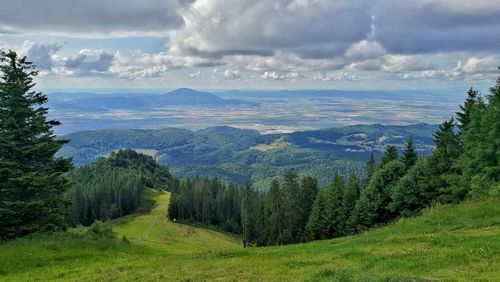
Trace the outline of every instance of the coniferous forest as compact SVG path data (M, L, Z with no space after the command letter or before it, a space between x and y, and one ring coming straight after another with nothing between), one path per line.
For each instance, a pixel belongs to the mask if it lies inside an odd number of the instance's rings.
M277 245L338 237L358 233L369 228L386 224L398 218L417 215L424 209L433 205L458 203L466 199L499 193L500 161L500 78L487 95L481 96L472 87L467 93L467 98L456 113L456 117L443 122L434 135L435 149L429 157L419 157L416 153L412 139L407 140L406 147L399 157L396 147L388 146L377 164L371 156L366 165L364 178L359 179L354 174L347 179L337 174L328 187L318 187L316 179L309 177L299 178L296 172L292 170L286 172L280 181L274 181L265 192L257 191L246 185L235 192L231 192L232 197L220 197L226 190L225 185L216 181L212 185L201 182L197 185L186 182L184 188L174 192L171 202L171 218L217 225L227 231L237 230L243 234L245 246ZM227 215L220 211L219 205L234 207L236 202L241 206L241 212L231 219L238 223L228 228Z
M183 222L194 222L215 226L226 231L243 234L243 246L277 245L338 237L357 233L372 227L386 224L398 218L416 215L431 205L457 203L465 199L499 192L500 162L500 78L487 95L481 95L472 88L468 91L466 100L453 117L441 124L434 135L435 149L429 157L418 157L412 139L408 139L405 149L400 156L395 146L388 146L378 162L371 156L366 165L364 177L360 178L353 174L346 179L337 173L328 187L319 187L316 179L308 176L300 178L295 170L287 170L279 181L275 179L265 191L252 189L250 183L240 187L221 181L217 177L176 180L166 167L157 164L154 159L131 150L121 150L90 164L73 170L70 160L54 157L55 153L68 141L56 139L52 128L60 124L54 120L47 120L46 96L33 90L36 71L31 63L11 52L1 54L0 109L0 162L1 204L0 208L1 238L6 240L37 232L51 231L81 224L90 225L97 220L106 220L135 212L145 188L163 189L172 193L168 213L171 220Z

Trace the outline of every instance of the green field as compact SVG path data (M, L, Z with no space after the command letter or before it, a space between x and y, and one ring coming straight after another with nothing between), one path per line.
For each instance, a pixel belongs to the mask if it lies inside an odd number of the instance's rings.
M336 239L279 247L253 248L243 249L238 238L211 230L168 222L165 215L169 194L150 190L142 209L139 213L112 221L119 239L124 235L130 240L131 244L118 240L96 240L84 239L72 233L40 236L15 240L0 245L0 280L7 281L177 281L223 280L238 281L258 280L275 281L434 281L438 280L491 281L500 278L500 198L466 202L455 206L440 206L427 210L422 217L401 220L388 226L368 231L363 234Z

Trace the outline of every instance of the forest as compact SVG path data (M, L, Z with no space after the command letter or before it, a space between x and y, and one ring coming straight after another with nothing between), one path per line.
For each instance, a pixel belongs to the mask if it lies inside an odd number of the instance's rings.
M287 171L279 182L274 180L266 191L252 189L250 185L245 185L239 194L241 206L241 217L240 224L245 246L279 245L321 239L333 238L358 233L372 227L389 223L400 217L407 217L417 215L426 207L439 204L455 204L465 199L500 193L500 165L499 160L500 132L500 78L496 85L490 89L490 94L484 97L472 88L468 91L466 100L456 113L456 120L452 118L442 123L432 137L436 147L429 157L419 157L416 153L412 138L407 140L405 149L400 157L395 146L387 146L378 163L372 155L366 165L364 178L359 178L352 174L347 180L341 175L335 175L330 185L325 188L319 188L317 180L309 175L300 179L294 170ZM171 200L171 216L179 219L217 225L229 231L224 223L228 216L217 209L210 209L210 202L217 202L217 206L232 206L235 200L219 196L224 192L224 185L217 186L207 185L189 185L175 193ZM190 201L184 199L196 199Z
M361 175L353 174L348 177L334 173L332 183L323 188L313 176L299 176L300 172L292 169L286 170L279 181L275 179L264 189L253 189L250 182L238 186L217 178L185 178L180 180L172 176L168 168L158 164L153 158L130 150L119 150L88 165L72 168L71 160L54 156L68 141L56 137L52 129L60 123L46 118L48 109L42 106L48 98L41 93L31 90L34 86L33 78L38 74L32 64L12 51L2 54L0 68L2 75L0 82L0 183L2 183L0 213L0 240L7 240L35 233L66 229L71 226L92 224L96 220L106 220L135 212L145 188L163 189L172 193L169 209L170 221L201 223L243 235L243 246L277 245L331 238L358 233L369 228L386 224L398 218L416 215L429 206L440 204L455 204L465 199L499 194L500 168L500 78L485 97L471 88L455 116L442 123L433 135L435 148L428 157L418 157L412 137L408 138L401 156L396 146L388 145L379 160L372 153Z

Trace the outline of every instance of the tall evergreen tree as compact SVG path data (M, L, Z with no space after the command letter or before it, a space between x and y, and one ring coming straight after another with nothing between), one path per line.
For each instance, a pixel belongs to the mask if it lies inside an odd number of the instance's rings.
M458 124L457 125L460 130L461 135L462 134L466 131L469 124L470 124L472 111L473 111L475 107L479 100L478 91L473 89L472 86L468 91L466 100L463 105L460 105L460 111L456 112Z
M394 160L398 160L399 159L398 152L396 146L390 145L388 145L384 153L381 158L380 164L380 168L381 167L390 162Z
M344 178L340 175L336 174L331 184L327 189L326 198L327 202L326 205L326 214L328 221L328 237L332 238L340 236L342 233L342 224L343 224L341 215L342 211L343 196L345 184Z
M254 235L255 219L253 207L253 193L249 184L247 183L243 188L241 204L242 225L243 237L243 246L245 247L250 246L254 240Z
M295 242L299 239L299 235L301 232L302 213L303 214L301 203L301 198L300 188L297 180L299 175L293 170L289 170L285 172L283 180L283 193L284 201L283 199L284 215L284 226L285 230L283 235L285 239L284 240L288 242Z
M318 187L318 183L316 179L310 176L307 176L302 179L300 187L301 199L300 204L301 202L301 212L302 210L301 219L301 231L303 231L308 220L311 210L313 204L317 195L319 189Z
M415 147L413 141L411 137L407 140L405 149L401 160L405 166L406 170L410 169L417 161L418 160L418 156L416 152L415 151Z
M360 198L356 204L353 212L351 220L356 226L356 230L362 230L377 224L385 223L395 217L395 213L390 209L391 195L393 189L405 172L404 164L398 160L393 160L377 170L369 184L361 193Z
M63 192L69 188L69 181L62 175L71 168L71 162L65 159L53 157L66 141L57 140L53 132L53 127L59 125L58 121L47 119L48 108L41 106L47 102L47 97L41 93L32 90L35 85L34 78L37 74L34 65L24 57L20 58L14 51L0 53L0 211L0 240L13 238L40 231L51 231L62 227L64 219L60 206Z
M368 184L376 170L376 163L375 158L373 152L372 154L371 152L370 157L366 164L366 169L365 186Z
M460 154L460 140L458 135L455 131L455 123L453 117L449 120L442 123L434 135L434 140L436 147L429 159L428 163L431 176L431 180L430 184L438 194L438 201L444 203L457 202L464 198L466 194L466 189L452 184L452 180L457 179L458 171L454 165Z
M265 235L267 238L267 244L272 245L276 245L280 243L281 231L283 227L283 221L281 197L281 193L279 184L277 180L273 180L270 187L266 197L265 208L266 229L267 231Z
M313 204L308 221L305 228L305 234L306 240L317 240L324 239L328 238L328 226L329 224L326 211L327 207L327 203L326 190L321 190L323 191L319 191Z
M430 205L437 197L437 193L430 183L431 176L428 167L428 161L425 159L419 159L415 165L410 168L407 172L398 182L391 194L392 201L390 205L392 211L402 216L411 216L419 213L424 208Z
M348 182L344 190L342 199L341 222L343 223L342 234L349 234L354 232L355 227L349 219L354 209L355 205L359 198L360 191L359 180L354 174L349 177Z

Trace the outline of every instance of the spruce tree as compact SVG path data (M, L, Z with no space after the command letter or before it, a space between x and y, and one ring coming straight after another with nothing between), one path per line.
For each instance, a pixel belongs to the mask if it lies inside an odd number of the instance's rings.
M66 141L56 139L52 127L59 125L58 121L47 119L48 108L41 106L47 102L47 97L41 93L32 90L35 85L34 78L37 74L34 65L24 57L20 58L14 51L0 53L0 212L0 240L10 239L35 232L52 231L62 227L64 219L61 207L62 193L69 188L69 181L62 175L71 168L71 163L68 159L54 158L55 154Z
M430 183L431 176L428 167L428 161L425 159L419 159L415 165L408 170L406 174L402 177L394 188L391 194L392 201L390 207L392 211L402 216L411 216L419 213L424 208L430 205L437 197L435 189L434 190Z
M380 168L381 167L390 162L394 160L398 160L399 159L398 152L396 146L390 145L388 145L384 153L381 158L380 164Z
M457 125L460 130L461 134L465 133L469 124L471 120L471 116L472 112L473 111L475 106L478 102L479 101L478 92L479 91L475 90L471 87L468 92L466 100L463 105L460 105L460 111L456 112L458 124Z
M356 203L359 198L360 191L359 180L354 174L349 177L348 182L344 190L342 199L341 222L343 223L342 234L344 235L353 233L355 227L349 219L354 209Z
M327 201L326 190L321 190L323 191L319 191L313 204L308 221L305 228L305 234L306 240L317 240L324 239L328 238L328 229L329 223L326 210L327 208Z
M308 220L311 210L312 206L314 202L319 189L318 186L318 181L314 178L310 176L307 176L302 179L300 187L301 193L301 212L302 210L301 219L301 230L303 231Z
M303 214L301 203L301 197L300 188L297 180L299 175L293 170L289 170L285 172L283 182L283 192L284 222L284 226L285 230L283 235L285 242L295 242L299 239L299 235L301 232L302 213Z
M266 230L267 244L272 245L276 245L280 243L279 240L281 236L281 231L283 227L283 221L281 197L281 193L279 184L277 180L273 180L271 184L270 188L266 196L265 208L265 212Z
M342 224L343 224L341 216L342 210L343 196L345 184L344 178L340 175L336 174L331 184L327 190L326 195L327 199L326 208L326 215L329 223L328 228L328 237L332 238L340 236L342 233Z
M242 222L243 240L243 247L251 246L254 240L254 233L255 219L253 207L253 193L249 184L247 183L244 187L242 192L241 207Z
M415 150L413 140L411 137L407 140L405 149L401 160L405 166L406 170L410 169L416 162L418 160L418 156Z
M373 152L372 154L371 152L370 157L366 164L366 171L365 186L367 185L375 172L377 167L376 166L375 158Z
M459 172L455 165L455 162L458 158L460 154L460 140L458 135L455 131L455 123L453 117L451 119L442 123L434 135L434 140L436 147L430 157L429 156L428 166L431 175L430 184L438 195L438 201L442 203L455 203L466 197L466 191L465 187L460 187L456 185L453 185L452 181L456 180Z
M377 224L385 223L395 217L395 213L390 209L391 195L393 189L405 172L404 164L398 160L393 160L377 170L369 184L361 193L360 198L356 204L352 215L351 222L355 225L357 230L359 231Z

